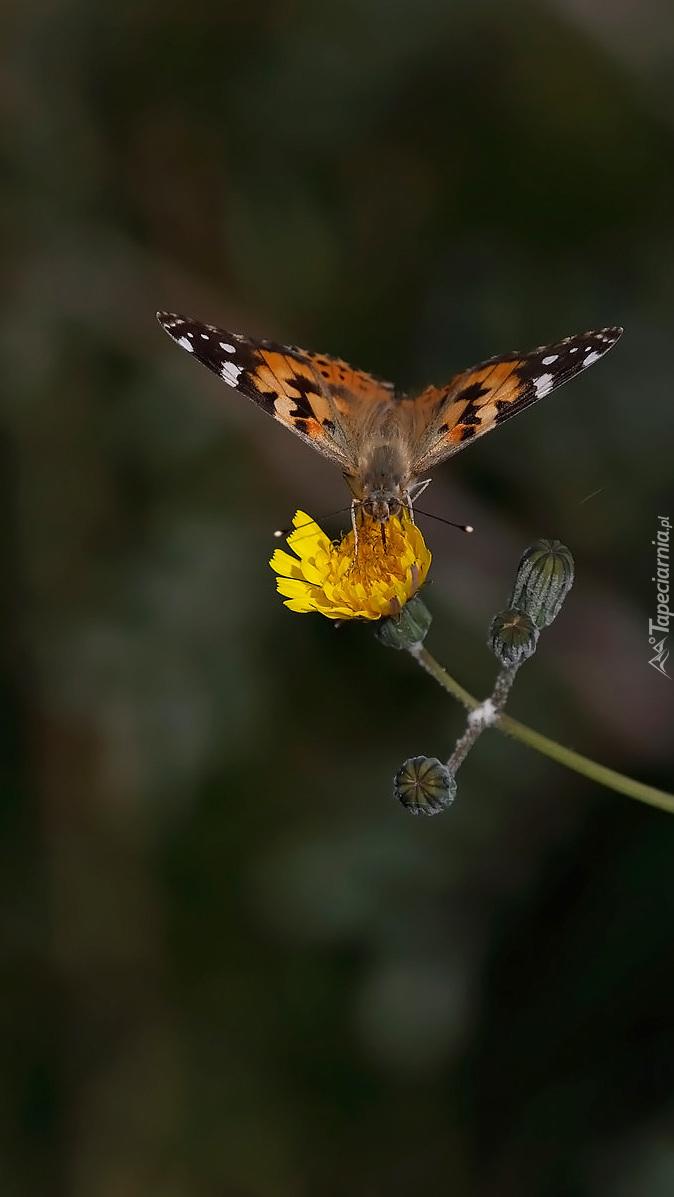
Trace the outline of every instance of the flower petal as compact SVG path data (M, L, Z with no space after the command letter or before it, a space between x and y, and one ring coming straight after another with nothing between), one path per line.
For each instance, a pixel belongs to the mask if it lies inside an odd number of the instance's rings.
M390 517L386 525L386 536L382 535L382 527L361 511L358 527L358 550L355 554L354 534L352 530L337 544L333 544L319 526L305 513L298 510L293 521L295 530L287 537L287 545L295 555L276 549L269 564L277 575L277 588L290 609L302 612L317 611L332 619L360 618L371 621L400 613L405 603L415 595L427 576L431 557L420 532L404 510L399 517Z

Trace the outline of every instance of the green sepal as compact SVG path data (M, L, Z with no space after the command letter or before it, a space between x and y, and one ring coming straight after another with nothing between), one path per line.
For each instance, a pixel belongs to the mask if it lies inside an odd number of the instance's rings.
M380 620L376 629L377 638L384 644L389 647L400 650L408 650L423 642L431 625L432 617L422 600L416 595L406 603L399 615Z

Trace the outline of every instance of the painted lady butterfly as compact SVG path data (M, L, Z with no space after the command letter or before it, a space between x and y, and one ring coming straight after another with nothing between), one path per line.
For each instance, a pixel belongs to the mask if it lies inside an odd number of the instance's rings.
M428 387L415 397L397 393L392 384L353 368L337 358L263 340L255 340L177 315L161 312L156 315L165 332L204 365L342 468L356 505L382 524L405 506L412 516L412 503L430 482L421 475L510 417L529 406L600 359L616 343L623 329L610 327L573 336L525 354L514 352L496 356L454 377L445 387Z

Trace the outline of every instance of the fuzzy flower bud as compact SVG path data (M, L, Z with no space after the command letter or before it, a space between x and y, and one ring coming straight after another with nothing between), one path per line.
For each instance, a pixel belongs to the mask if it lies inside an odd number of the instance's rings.
M514 586L509 601L510 606L518 608L527 613L539 629L548 626L555 619L574 581L574 562L570 550L558 540L541 538L534 542L525 552L520 561Z
M487 639L488 646L504 667L519 666L536 651L539 632L530 616L525 612L516 608L509 608L498 613L492 621Z
M430 816L439 813L452 803L456 794L456 781L446 766L435 757L417 756L406 761L395 776L394 783L394 792L396 797L411 814L422 814Z

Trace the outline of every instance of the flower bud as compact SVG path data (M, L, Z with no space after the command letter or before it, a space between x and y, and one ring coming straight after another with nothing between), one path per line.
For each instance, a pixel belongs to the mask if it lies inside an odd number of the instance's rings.
M574 562L570 550L558 540L541 538L534 542L525 552L520 561L514 586L509 601L510 606L519 608L528 614L539 629L551 624L558 614L563 602L573 583L574 577Z
M406 761L394 777L394 792L396 797L411 814L422 814L430 816L439 813L452 803L456 794L456 781L446 766L435 757L417 756Z
M389 647L401 650L411 648L423 642L432 622L432 616L419 596L415 596L407 602L398 616L382 619L377 626L376 635L381 642Z
M487 639L488 646L502 664L507 667L518 666L531 656L536 650L539 632L530 616L525 612L516 608L508 608L498 613L492 621Z

